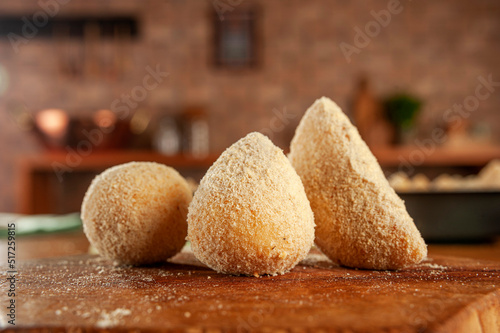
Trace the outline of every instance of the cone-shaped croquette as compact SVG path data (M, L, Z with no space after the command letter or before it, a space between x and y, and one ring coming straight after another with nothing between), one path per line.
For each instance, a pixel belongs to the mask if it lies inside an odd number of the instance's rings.
M299 177L282 151L263 135L258 133L251 133L228 148L211 167L203 178L195 194L188 213L188 236L195 256L201 261L218 272L258 276L266 274L275 275L287 272L306 256L312 246L314 238L314 220L310 205Z
M316 245L332 260L345 266L369 269L397 269L420 262L427 254L426 245L405 207L404 203L391 188L374 156L360 136L357 130L337 105L328 98L323 97L315 102L307 111L300 123L291 144L289 159L302 180L313 211L315 215L316 229Z

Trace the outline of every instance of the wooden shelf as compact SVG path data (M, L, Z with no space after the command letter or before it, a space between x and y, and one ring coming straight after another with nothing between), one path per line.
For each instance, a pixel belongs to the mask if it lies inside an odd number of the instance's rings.
M80 156L76 157L72 154L61 152L49 152L33 155L26 155L20 156L19 161L22 166L33 170L42 171L53 171L56 164L66 166L74 171L83 171L101 170L116 165L133 161L150 161L164 164L175 168L206 167L210 167L220 154L213 154L203 157L198 157L186 155L164 155L156 152L140 150L135 151L119 150L96 152L86 156Z
M73 209L77 209L76 202L81 199L86 188L89 177L115 165L133 161L151 161L161 163L173 167L183 174L188 171L196 170L198 175L202 175L213 164L220 154L214 153L202 158L185 155L166 156L152 151L130 151L119 150L96 152L90 155L86 156L61 152L47 152L39 154L19 156L17 169L18 175L17 195L18 199L18 212L27 214L44 213L62 213L54 208L52 202L58 195L61 200L74 200ZM438 148L429 151L419 147L386 147L371 149L383 168L403 167L402 170L412 167L482 167L493 159L500 158L500 147L483 147L479 149L460 149L462 150ZM64 184L57 177L58 171L66 176L81 177L80 185L65 191L59 189L67 185Z
M214 162L220 154L211 154L205 157L199 157L184 155L167 156L151 151L120 151L108 151L96 152L86 156L61 152L48 152L30 155L23 155L18 157L17 198L18 205L17 212L25 214L63 213L73 211L78 211L84 193L94 175L99 173L112 166L134 161L149 161L161 163L175 168L182 174L193 172L203 175ZM68 204L67 211L59 209L55 201L62 201ZM76 177L76 183L66 184L67 177Z

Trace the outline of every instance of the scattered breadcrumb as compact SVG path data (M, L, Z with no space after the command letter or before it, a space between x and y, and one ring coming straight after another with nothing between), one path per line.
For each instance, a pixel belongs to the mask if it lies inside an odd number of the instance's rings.
M131 314L131 310L122 308L118 308L111 312L102 311L99 319L96 324L97 327L102 328L106 328L116 326L120 323L120 321L123 317L128 316Z
M427 262L422 262L416 267L426 267L439 270L443 270L447 269L447 267L442 265L434 264Z

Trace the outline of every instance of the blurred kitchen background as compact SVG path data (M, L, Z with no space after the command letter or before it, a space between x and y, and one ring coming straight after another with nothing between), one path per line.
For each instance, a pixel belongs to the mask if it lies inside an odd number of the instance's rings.
M499 192L483 184L493 184L500 166L491 163L487 182L462 177L476 174L491 161L500 157L500 2L493 0L470 1L465 0L417 1L378 0L360 1L315 0L1 0L0 8L0 211L27 214L78 212L85 191L94 176L109 166L133 160L153 160L173 166L195 184L223 150L251 131L261 131L286 151L297 125L307 108L319 97L328 96L338 103L358 127L388 176L397 173L391 181L402 192L447 192L450 197L428 198L415 204L405 200L422 211L441 209L449 215L457 207L471 202L468 197L453 197L453 192L481 192L484 197L472 196L476 202L468 211L489 221L479 235L494 234L499 220ZM445 200L437 209L428 206L437 200ZM493 210L483 217L484 208Z

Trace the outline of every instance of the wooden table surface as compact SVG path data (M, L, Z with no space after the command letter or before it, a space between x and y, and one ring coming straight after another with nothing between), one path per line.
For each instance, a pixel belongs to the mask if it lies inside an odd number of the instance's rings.
M201 332L242 331L280 332L297 331L374 332L495 332L500 330L500 263L442 256L433 256L421 264L401 271L375 271L348 269L333 264L321 254L313 251L308 258L286 275L260 278L231 276L216 273L200 264L188 249L168 263L156 266L136 268L116 268L110 262L99 257L84 255L26 261L17 266L16 329L35 331L44 328L59 330L140 330ZM7 293L0 293L1 305L8 303ZM7 280L2 275L1 288L7 287ZM4 328L11 328L1 316Z

